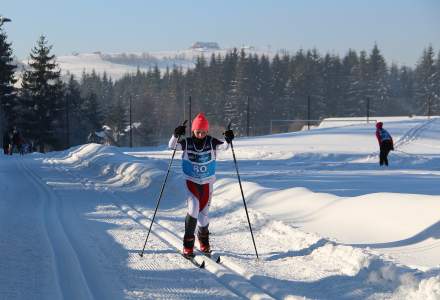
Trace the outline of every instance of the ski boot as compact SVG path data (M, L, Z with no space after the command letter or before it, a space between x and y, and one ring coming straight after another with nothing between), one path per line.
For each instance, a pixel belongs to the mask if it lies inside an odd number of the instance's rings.
M183 247L182 256L188 259L196 257L195 256L195 255L193 251L193 248L191 247Z
M197 234L200 247L199 248L202 253L208 256L210 256L211 252L211 250L209 242L209 235L208 224L207 226L198 228L198 234Z

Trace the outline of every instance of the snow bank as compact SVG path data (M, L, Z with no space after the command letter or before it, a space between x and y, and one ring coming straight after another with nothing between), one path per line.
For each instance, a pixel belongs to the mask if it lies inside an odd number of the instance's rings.
M436 300L440 299L440 276L435 276L422 280L418 282L411 278L405 283L394 293L390 299L398 300L405 299L415 299L432 300Z
M141 159L126 155L119 150L119 148L112 146L105 146L97 144L88 144L79 146L54 154L53 157L43 159L43 163L53 165L68 171L72 169L79 171L88 172L90 177L101 177L101 187L105 186L114 188L123 187L128 187L132 190L147 188L151 183L154 177L162 175L166 167L166 163L153 160L146 158Z

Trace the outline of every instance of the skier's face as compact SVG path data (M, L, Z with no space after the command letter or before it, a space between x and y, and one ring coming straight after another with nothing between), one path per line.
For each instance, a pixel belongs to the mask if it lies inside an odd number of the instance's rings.
M201 130L194 130L193 132L195 137L199 139L204 139L202 138L206 137L207 133L207 131Z

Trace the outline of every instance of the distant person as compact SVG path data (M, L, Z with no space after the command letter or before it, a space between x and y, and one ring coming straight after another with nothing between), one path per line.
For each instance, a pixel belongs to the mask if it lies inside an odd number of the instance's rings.
M24 140L22 136L20 138L20 155L25 155L23 154L27 153L28 145L25 139Z
M17 153L21 153L21 149L22 141L21 136L17 129L14 128L12 138L12 147L11 156L13 151L14 152L15 149Z
M394 150L393 141L392 137L391 136L388 131L383 128L383 122L378 122L376 125L376 136L378 140L379 146L380 147L379 162L380 166L384 165L387 166L389 165L388 159L388 155L391 150Z
M3 135L3 145L4 155L9 155L11 140L10 133L9 131L5 131L5 133Z

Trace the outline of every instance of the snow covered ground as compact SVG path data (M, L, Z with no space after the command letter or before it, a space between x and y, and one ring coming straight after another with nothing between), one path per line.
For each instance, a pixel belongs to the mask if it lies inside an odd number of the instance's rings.
M219 154L217 178L211 211L212 246L222 258L221 265L200 256L206 263L206 269L199 269L179 255L186 211L179 156L174 163L143 258L138 255L143 245L172 152L163 148L118 148L89 144L59 152L8 157L2 156L0 162L0 299L234 299L241 298L266 299L440 299L440 139L440 118L396 118L379 118L394 137L396 150L390 154L390 168L378 167L378 151L374 123L364 124L357 122L325 122L318 128L308 131L260 137L237 139L234 144L260 260L256 260L230 151Z

